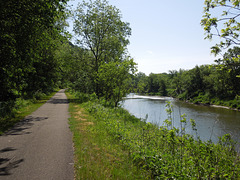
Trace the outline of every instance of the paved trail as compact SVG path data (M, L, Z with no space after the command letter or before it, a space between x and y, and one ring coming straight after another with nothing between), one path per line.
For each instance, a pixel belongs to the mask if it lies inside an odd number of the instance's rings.
M68 122L68 102L63 90L61 90L51 99L32 114L16 125L13 129L2 136L0 136L0 179L3 180L7 179L16 180L74 180L73 157L73 151L72 134L69 129Z

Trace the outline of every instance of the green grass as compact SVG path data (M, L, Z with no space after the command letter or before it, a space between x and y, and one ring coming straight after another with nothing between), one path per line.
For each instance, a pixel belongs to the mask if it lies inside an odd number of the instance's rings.
M1 135L5 132L11 128L25 117L35 111L41 106L49 100L56 92L57 91L50 93L52 94L42 96L41 99L37 100L28 100L18 99L17 102L14 102L17 104L17 108L13 108L11 111L11 114L7 115L4 117L0 117L0 135Z
M222 136L218 144L214 144L210 142L204 142L185 133L184 127L186 127L187 123L185 116L181 116L182 129L176 129L171 127L171 115L166 122L166 127L161 127L148 123L143 122L131 115L122 108L110 108L104 107L97 99L80 104L70 104L72 116L70 120L71 128L74 133L75 153L75 166L77 179L149 179L240 179L240 159L238 154L236 153L234 143L229 135ZM197 132L194 120L191 120L192 129ZM169 104L168 109L169 116L171 114L171 107Z
M129 156L129 151L123 149L121 143L112 136L109 133L105 127L105 123L96 118L86 111L84 104L75 103L76 101L73 96L67 93L67 95L70 101L70 106L69 110L72 117L69 119L70 127L73 133L73 137L75 153L75 171L76 179L127 179L125 180L132 179L150 179L150 173L134 165L131 158Z

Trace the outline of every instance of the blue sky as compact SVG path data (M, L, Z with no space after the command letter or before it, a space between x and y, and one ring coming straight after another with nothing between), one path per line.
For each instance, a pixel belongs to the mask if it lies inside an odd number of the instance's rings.
M130 45L128 46L128 50L131 56L138 65L138 70L147 74L151 73L160 73L167 72L170 70L191 69L197 65L212 64L216 58L210 54L210 47L214 45L217 41L204 40L204 31L200 24L201 19L203 14L204 0L173 0L169 1L155 0L109 0L109 4L116 6L121 12L123 21L129 22L132 30L132 34L130 38ZM80 0L71 1L67 4L73 5L73 9L77 7L77 4L82 1Z

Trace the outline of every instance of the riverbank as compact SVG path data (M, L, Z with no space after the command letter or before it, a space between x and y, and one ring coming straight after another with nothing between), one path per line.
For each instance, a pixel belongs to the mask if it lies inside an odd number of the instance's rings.
M128 169L138 169L141 175L150 173L150 179L169 179L167 178L199 179L203 178L208 179L236 179L240 178L240 164L239 157L234 149L234 144L228 134L222 137L217 145L210 142L202 142L200 139L196 140L190 135L186 134L184 128L187 122L184 116L181 122L183 125L181 129L171 128L171 119L168 119L166 127L159 127L152 124L143 122L130 114L125 110L121 108L114 108L106 107L97 99L89 101L79 102L80 97L75 97L75 101L70 99L70 106L75 107L71 112L72 116L70 120L71 127L74 134L75 150L78 155L76 155L75 169L79 172L79 175L84 174L88 177L88 172L95 174L95 176L104 178L109 177L122 179L123 174L129 175ZM195 122L193 120L190 125L195 132L196 129ZM131 173L132 179L136 179L135 174ZM116 171L122 172L121 177ZM72 120L76 117L79 121ZM115 148L119 152L114 152Z
M209 95L207 94L203 94L201 93L191 98L188 98L188 100L181 98L181 95L177 96L180 100L187 101L196 104L210 106L218 108L223 108L228 109L235 110L239 111L240 109L240 100L238 96L236 95L237 96L233 99L220 99L216 97L209 97Z
M228 107L229 106L224 106L212 104L206 103L197 102L195 103L188 101L181 100L177 99L180 101L181 101L192 104L203 106L208 106L216 108L229 109L229 110L240 111L240 109Z
M228 110L240 111L240 100L235 99L233 100L223 100L209 99L207 100L205 99L201 96L188 100L185 100L181 98L177 97L172 97L170 98L174 98L180 101L181 101L192 104L204 106L208 106L217 108L230 109ZM159 94L157 93L147 93L145 94L138 94L143 97L145 96L149 96L154 98L155 97L159 97L164 100L165 96L159 96ZM234 107L235 105L235 109ZM168 96L167 97L168 99Z

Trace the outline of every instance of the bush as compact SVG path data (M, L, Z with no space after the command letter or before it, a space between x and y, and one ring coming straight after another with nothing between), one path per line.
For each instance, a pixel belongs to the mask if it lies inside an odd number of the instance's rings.
M232 100L228 102L228 106L235 109L235 108L240 109L240 100L235 99L233 100Z
M210 94L208 93L205 94L201 93L196 97L195 97L190 101L196 104L202 103L203 104L210 104L211 100L210 102Z
M188 93L186 92L183 93L178 95L177 97L181 100L187 100Z
M36 91L38 92L35 92L33 96L33 100L39 100L46 96L46 94L40 91Z
M13 110L15 103L13 100L12 101L4 102L0 102L0 118L3 118L7 116L12 116L13 114L12 110Z
M82 103L90 101L95 101L97 99L97 95L95 93L89 94L87 94L82 92L76 91L72 89L68 90L70 93L74 95L76 99L75 99L78 103Z

